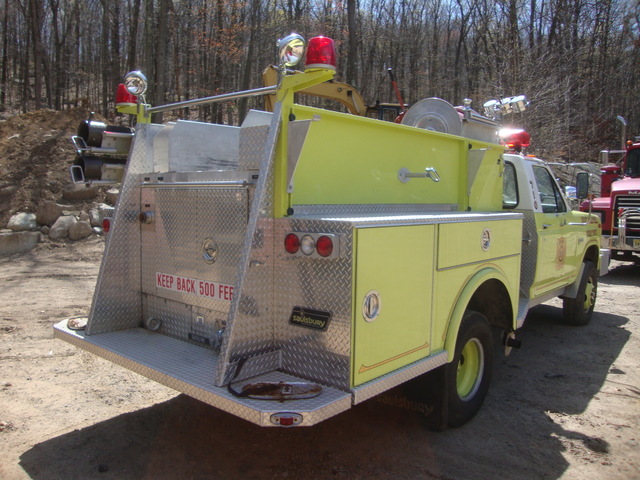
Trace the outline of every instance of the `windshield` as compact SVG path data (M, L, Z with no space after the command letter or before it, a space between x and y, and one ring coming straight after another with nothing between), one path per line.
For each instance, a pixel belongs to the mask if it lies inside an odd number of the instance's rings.
M627 158L627 166L625 174L631 177L640 177L640 149L634 149L628 151Z

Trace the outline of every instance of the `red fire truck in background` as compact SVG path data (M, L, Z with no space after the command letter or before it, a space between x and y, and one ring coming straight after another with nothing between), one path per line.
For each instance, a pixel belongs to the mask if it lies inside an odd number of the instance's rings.
M602 248L611 248L611 259L634 262L640 265L640 136L632 140L626 140L626 133L627 121L619 115L616 120L622 125L622 144L620 150L604 150L600 152L600 160L603 165L601 169L601 188L600 197L583 202L581 206L582 211L590 210L601 217L603 237Z

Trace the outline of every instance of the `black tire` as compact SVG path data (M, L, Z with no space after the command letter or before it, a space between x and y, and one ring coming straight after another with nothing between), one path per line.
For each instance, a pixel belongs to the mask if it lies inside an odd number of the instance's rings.
M576 326L582 326L588 324L591 319L595 305L597 294L598 273L594 265L591 261L584 261L584 268L577 294L575 298L563 298L563 313L564 323Z
M487 394L491 378L493 366L493 345L491 329L487 318L480 313L473 311L467 311L463 318L457 340L453 361L447 365L447 370L448 424L452 427L458 427L470 420L479 411Z

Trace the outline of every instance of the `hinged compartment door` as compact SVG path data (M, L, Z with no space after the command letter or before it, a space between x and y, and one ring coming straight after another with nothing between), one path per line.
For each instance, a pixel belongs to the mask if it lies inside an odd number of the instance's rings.
M225 325L233 296L248 218L249 192L247 186L227 187L213 184L209 186L200 185L196 186L167 184L146 186L141 189L141 209L152 219L148 224L141 223L141 241L143 312L143 322L148 322L152 318L161 323L158 332L184 340L189 340L212 347L216 341L215 333Z
M414 225L408 226L369 228L358 228L356 232L354 318L354 338L353 383L355 387L429 355L430 351L431 316L431 303L435 225Z

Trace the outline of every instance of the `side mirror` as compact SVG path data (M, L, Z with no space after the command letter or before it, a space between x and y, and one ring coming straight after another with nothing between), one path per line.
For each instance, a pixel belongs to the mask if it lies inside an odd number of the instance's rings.
M579 172L576 177L576 197L580 200L587 198L589 191L589 173L585 172Z

